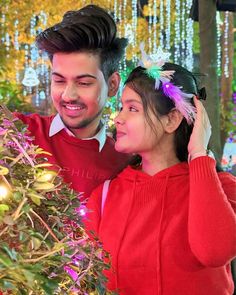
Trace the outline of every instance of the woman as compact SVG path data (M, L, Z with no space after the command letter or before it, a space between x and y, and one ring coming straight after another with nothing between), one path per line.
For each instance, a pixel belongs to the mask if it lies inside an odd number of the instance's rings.
M233 284L230 268L230 262L236 254L236 217L235 212L236 190L236 179L226 172L217 173L215 160L210 157L207 151L211 128L207 114L200 100L197 84L193 74L177 64L166 63L160 68L160 64L149 63L146 67L136 67L128 78L122 97L122 108L115 120L117 132L116 150L120 152L138 154L141 160L136 166L129 166L110 183L104 207L102 195L103 186L97 187L88 203L89 212L87 228L95 232L101 240L105 249L111 253L112 269L106 272L108 280L108 288L124 295L228 295L233 293Z

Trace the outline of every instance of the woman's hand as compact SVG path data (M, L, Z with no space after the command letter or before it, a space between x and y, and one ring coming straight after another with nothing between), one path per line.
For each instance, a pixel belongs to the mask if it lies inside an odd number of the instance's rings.
M206 111L201 101L196 98L196 96L194 96L194 102L196 109L196 118L194 124L193 130L191 135L190 138L188 146L188 151L190 158L190 159L194 159L196 157L206 155L206 152L209 141L211 134L211 125Z

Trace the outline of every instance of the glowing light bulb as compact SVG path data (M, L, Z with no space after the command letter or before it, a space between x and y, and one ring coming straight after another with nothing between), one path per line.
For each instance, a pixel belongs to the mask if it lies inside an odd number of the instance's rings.
M55 171L48 171L46 172L45 172L37 177L37 182L49 182L53 181L53 180L57 174Z
M0 201L4 200L7 196L9 192L9 191L5 185L0 185Z
M87 212L87 209L85 205L82 205L74 210L81 216L85 216Z

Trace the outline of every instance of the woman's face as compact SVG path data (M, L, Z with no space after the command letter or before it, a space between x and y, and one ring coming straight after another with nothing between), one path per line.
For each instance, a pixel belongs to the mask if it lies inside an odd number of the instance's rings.
M115 123L117 131L117 140L115 145L115 149L120 152L129 153L136 153L141 155L144 153L151 152L159 147L165 134L162 123L164 116L157 119L155 115L149 110L148 114L153 124L153 129L148 123L144 112L143 105L141 98L136 92L127 85L124 89L121 99L122 104L122 108L121 110L115 119Z

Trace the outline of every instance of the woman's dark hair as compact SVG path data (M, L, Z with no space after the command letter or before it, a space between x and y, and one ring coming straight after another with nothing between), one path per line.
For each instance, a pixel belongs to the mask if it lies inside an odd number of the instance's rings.
M100 60L100 67L106 81L110 76L110 75L119 69L119 62L124 54L125 48L127 45L127 39L123 38L119 38L116 36L117 30L115 22L111 16L103 9L95 5L87 5L79 10L66 12L61 22L43 31L37 36L36 41L38 48L46 52L51 60L54 54L59 52L70 53L78 51L85 52L91 52L91 53L99 56Z
M144 111L147 121L151 127L155 130L155 128L149 116L149 109L155 114L157 118L163 115L167 115L175 106L173 101L168 97L163 94L162 90L155 90L155 80L149 77L146 73L146 69L142 67L136 67L131 73L125 83L127 85L137 93L138 93L142 100ZM180 87L183 92L195 95L198 95L198 88L196 79L193 74L186 69L176 64L170 63L165 63L161 69L167 71L175 71L172 77L171 82L175 85ZM188 157L188 152L187 148L191 133L192 133L193 125L189 125L184 117L181 123L175 133L175 147L176 155L180 161L187 161ZM191 99L191 103L193 103L193 99Z

